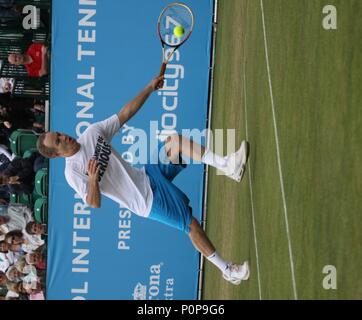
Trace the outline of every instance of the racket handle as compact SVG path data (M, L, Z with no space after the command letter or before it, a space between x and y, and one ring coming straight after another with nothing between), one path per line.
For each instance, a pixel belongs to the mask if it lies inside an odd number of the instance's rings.
M167 63L165 62L163 62L161 67L159 76L163 76L165 73L167 67Z

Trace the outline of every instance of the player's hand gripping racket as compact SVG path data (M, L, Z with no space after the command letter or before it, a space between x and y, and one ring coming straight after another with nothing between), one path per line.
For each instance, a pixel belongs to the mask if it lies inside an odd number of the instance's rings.
M160 72L160 76L164 75L166 70L167 64L177 49L188 40L193 30L194 24L194 16L190 8L186 4L174 2L164 8L159 17L158 22L158 33L162 45L163 61ZM162 88L163 83L161 85Z

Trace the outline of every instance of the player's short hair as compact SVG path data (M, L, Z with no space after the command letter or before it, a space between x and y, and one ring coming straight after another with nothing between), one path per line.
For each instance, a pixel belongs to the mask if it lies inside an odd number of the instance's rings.
M46 147L44 144L46 133L42 133L39 137L37 141L37 148L40 154L45 157L48 158L55 158L57 155L57 153L55 149L53 148Z

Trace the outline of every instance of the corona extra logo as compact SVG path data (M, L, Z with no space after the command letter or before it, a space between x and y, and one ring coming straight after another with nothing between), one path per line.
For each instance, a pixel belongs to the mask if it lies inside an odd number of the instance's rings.
M159 299L160 289L160 283L161 269L163 264L162 262L159 264L150 266L149 273L150 271L149 280L149 286L144 285L139 282L135 287L134 291L132 296L134 300L147 300L147 296L149 301L150 300L157 300Z

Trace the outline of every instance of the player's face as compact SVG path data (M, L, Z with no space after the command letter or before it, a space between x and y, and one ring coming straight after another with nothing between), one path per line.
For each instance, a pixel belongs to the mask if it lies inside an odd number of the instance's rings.
M49 148L56 150L57 156L65 157L68 156L73 155L79 148L79 143L73 138L65 134L57 132L50 132L46 134L44 141L44 145Z

